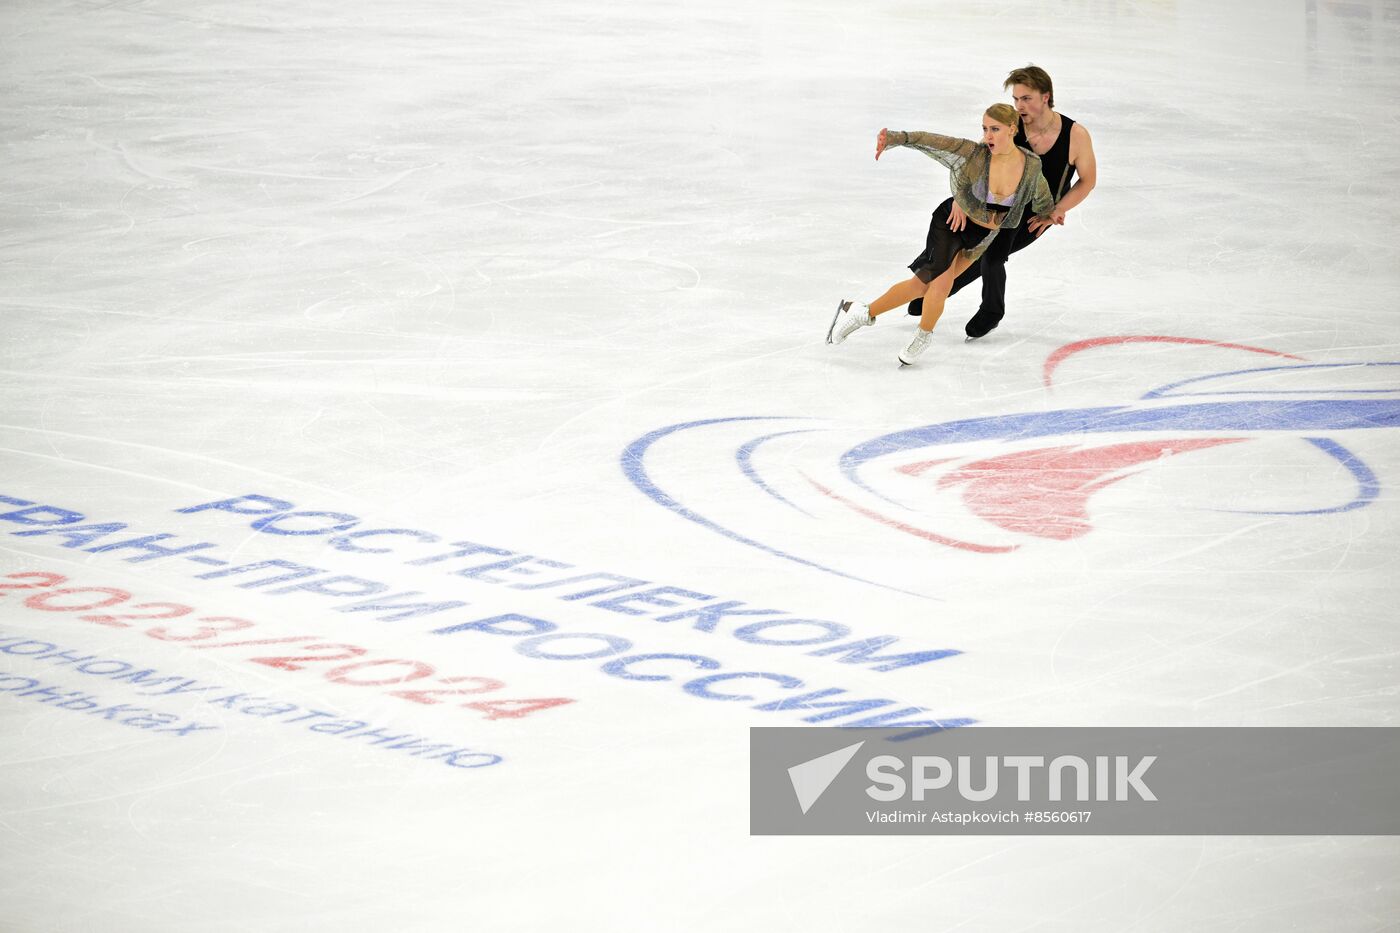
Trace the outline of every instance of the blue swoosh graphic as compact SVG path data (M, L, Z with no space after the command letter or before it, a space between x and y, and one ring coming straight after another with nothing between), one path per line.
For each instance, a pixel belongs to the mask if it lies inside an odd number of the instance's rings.
M1400 366L1400 362L1350 362L1346 363L1286 365L1245 369L1195 377L1161 386L1146 393L1142 398L1148 400L1167 397L1179 397L1195 395L1298 394L1322 394L1337 393L1360 394L1380 394L1400 392L1400 388L1392 389L1330 389L1324 388L1296 390L1228 390L1221 392L1199 393L1185 393L1172 391L1183 386L1234 376L1273 372L1324 369Z
M645 459L650 448L660 440L680 432L713 425L752 421L795 420L787 417L741 416L737 417L709 419L676 424L655 430L634 441L625 448L621 457L621 466L629 481L645 495L658 504L687 520L736 542L762 551L771 555L843 578L924 599L936 600L938 598L862 578L783 551L734 531L682 504L653 481L646 468Z
M1230 513L1284 516L1302 516L1340 513L1364 507L1379 496L1380 486L1378 477L1362 460L1345 447L1327 438L1304 438L1310 443L1338 461L1350 471L1359 484L1358 494L1350 501L1340 506L1322 509L1294 511L1217 510Z
M743 474L762 491L781 502L809 517L813 517L810 513L790 501L768 485L753 466L752 461L753 455L759 446L773 439L803 433L813 433L807 430L798 430L764 435L747 442L736 451L736 460Z
M861 480L859 470L870 461L894 454L938 445L993 440L1024 440L1061 435L1147 431L1284 431L1303 432L1400 427L1400 399L1354 399L1256 400L1192 404L1145 408L1113 407L1059 410L980 418L924 426L888 434L859 444L840 456L840 470L847 480L867 492L885 499Z

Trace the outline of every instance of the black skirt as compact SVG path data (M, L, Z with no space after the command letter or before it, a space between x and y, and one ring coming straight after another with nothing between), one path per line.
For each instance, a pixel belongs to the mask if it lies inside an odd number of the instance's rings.
M974 249L987 237L993 235L993 231L967 220L962 231L954 233L947 225L953 202L951 196L934 211L926 239L926 247L908 267L924 283L930 282L950 267L959 252Z

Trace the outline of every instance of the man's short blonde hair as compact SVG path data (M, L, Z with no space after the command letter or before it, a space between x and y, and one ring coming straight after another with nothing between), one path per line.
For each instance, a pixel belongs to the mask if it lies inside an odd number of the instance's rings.
M1004 83L1004 88L1010 88L1014 85L1019 84L1029 87L1040 93L1049 94L1049 107L1054 108L1055 104L1052 80L1045 70L1033 64L1013 70L1008 76Z

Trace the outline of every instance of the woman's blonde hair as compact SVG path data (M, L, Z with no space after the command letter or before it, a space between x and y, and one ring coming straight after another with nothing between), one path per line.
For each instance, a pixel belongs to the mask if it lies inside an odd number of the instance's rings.
M986 116L990 117L999 123L1009 126L1015 129L1019 126L1019 115L1015 108L1003 102L999 102L988 107L984 112Z

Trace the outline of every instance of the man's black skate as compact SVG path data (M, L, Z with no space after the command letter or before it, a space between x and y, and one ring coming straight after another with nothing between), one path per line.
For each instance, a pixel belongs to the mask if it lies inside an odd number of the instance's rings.
M979 310L965 325L965 331L968 340L976 340L996 329L1003 315Z
M923 298L917 298L908 304L908 315L919 317L922 315L923 303Z

